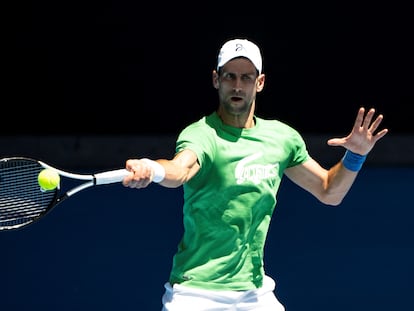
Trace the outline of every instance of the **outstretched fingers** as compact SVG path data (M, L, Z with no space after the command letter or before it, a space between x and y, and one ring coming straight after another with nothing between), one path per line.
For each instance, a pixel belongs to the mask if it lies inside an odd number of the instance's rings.
M375 133L383 120L383 115L379 114L371 124L371 122L373 117L375 113L375 109L373 108L372 107L365 118L363 128L367 130L372 138L373 138L375 142L377 141L385 135L388 131L388 129L383 129L377 133Z
M381 114L377 116L377 117L371 125L369 129L373 134L376 131L383 119L383 115Z
M342 146L353 151L357 153L364 154L368 153L372 148L376 142L388 133L388 129L383 129L375 134L379 127L383 119L383 115L381 114L374 119L374 117L376 110L373 108L369 109L367 113L364 107L361 107L358 111L354 124L353 129L349 135L345 137L339 138L333 138L328 140L328 145L335 146Z
M365 130L369 130L371 125L371 122L375 112L375 109L373 108L371 108L367 113L364 119L363 124L363 129Z
M383 119L383 115L381 114L377 116L373 122L372 122L375 112L376 112L374 108L372 108L364 115L365 114L365 110L364 108L360 108L354 125L354 129L357 130L361 130L368 131L373 135L376 130L377 130Z
M384 136L388 133L388 129L383 129L380 131L374 136L375 142L382 138Z
M359 130L363 125L364 121L365 108L361 107L358 111L358 113L354 123L354 128L355 130Z

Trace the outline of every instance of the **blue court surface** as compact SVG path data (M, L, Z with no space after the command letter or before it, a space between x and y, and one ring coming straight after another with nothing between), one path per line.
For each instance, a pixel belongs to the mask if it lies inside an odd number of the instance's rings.
M0 309L5 311L38 310L46 311L101 310L145 311L160 310L164 283L168 277L172 256L176 249L182 231L181 222L182 189L165 189L155 184L144 190L134 190L115 184L86 190L59 205L44 218L28 227L14 231L0 232L1 256ZM320 204L314 198L285 179L282 184L266 247L266 270L277 282L276 294L288 311L316 310L321 311L414 310L412 295L414 291L414 168L365 167L340 207L330 207Z

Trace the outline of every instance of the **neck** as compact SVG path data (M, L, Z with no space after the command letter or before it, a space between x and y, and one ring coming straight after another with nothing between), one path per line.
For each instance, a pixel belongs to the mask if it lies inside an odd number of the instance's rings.
M251 108L248 112L240 114L233 114L229 113L221 106L218 108L217 113L218 115L221 119L224 124L238 128L251 128L255 126L254 113L254 103Z

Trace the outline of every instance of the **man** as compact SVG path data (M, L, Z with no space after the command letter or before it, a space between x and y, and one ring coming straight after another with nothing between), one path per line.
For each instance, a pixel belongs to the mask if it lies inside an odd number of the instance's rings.
M328 145L345 147L345 156L328 170L322 167L309 155L301 135L293 128L277 120L266 120L255 115L256 95L264 89L265 75L262 71L262 55L257 45L247 39L231 39L220 48L217 67L212 74L213 87L218 91L219 104L216 111L187 126L177 137L175 156L171 159L128 159L125 167L132 173L123 180L124 187L144 188L154 181L165 187L184 187L184 233L177 252L173 258L173 265L163 298L163 311L184 310L285 310L274 294L275 282L264 273L263 250L270 222L276 203L276 196L282 177L286 176L326 205L339 205L352 185L366 157L377 141L387 134L387 129L377 130L383 118L380 114L374 120L375 110L371 109L366 113L364 108L359 109L353 128L347 137L328 139Z

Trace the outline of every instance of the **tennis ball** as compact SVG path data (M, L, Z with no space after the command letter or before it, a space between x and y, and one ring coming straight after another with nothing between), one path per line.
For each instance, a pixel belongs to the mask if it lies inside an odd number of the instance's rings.
M52 190L59 186L60 181L60 177L58 173L54 170L50 169L44 169L39 173L38 178L38 182L42 190Z

